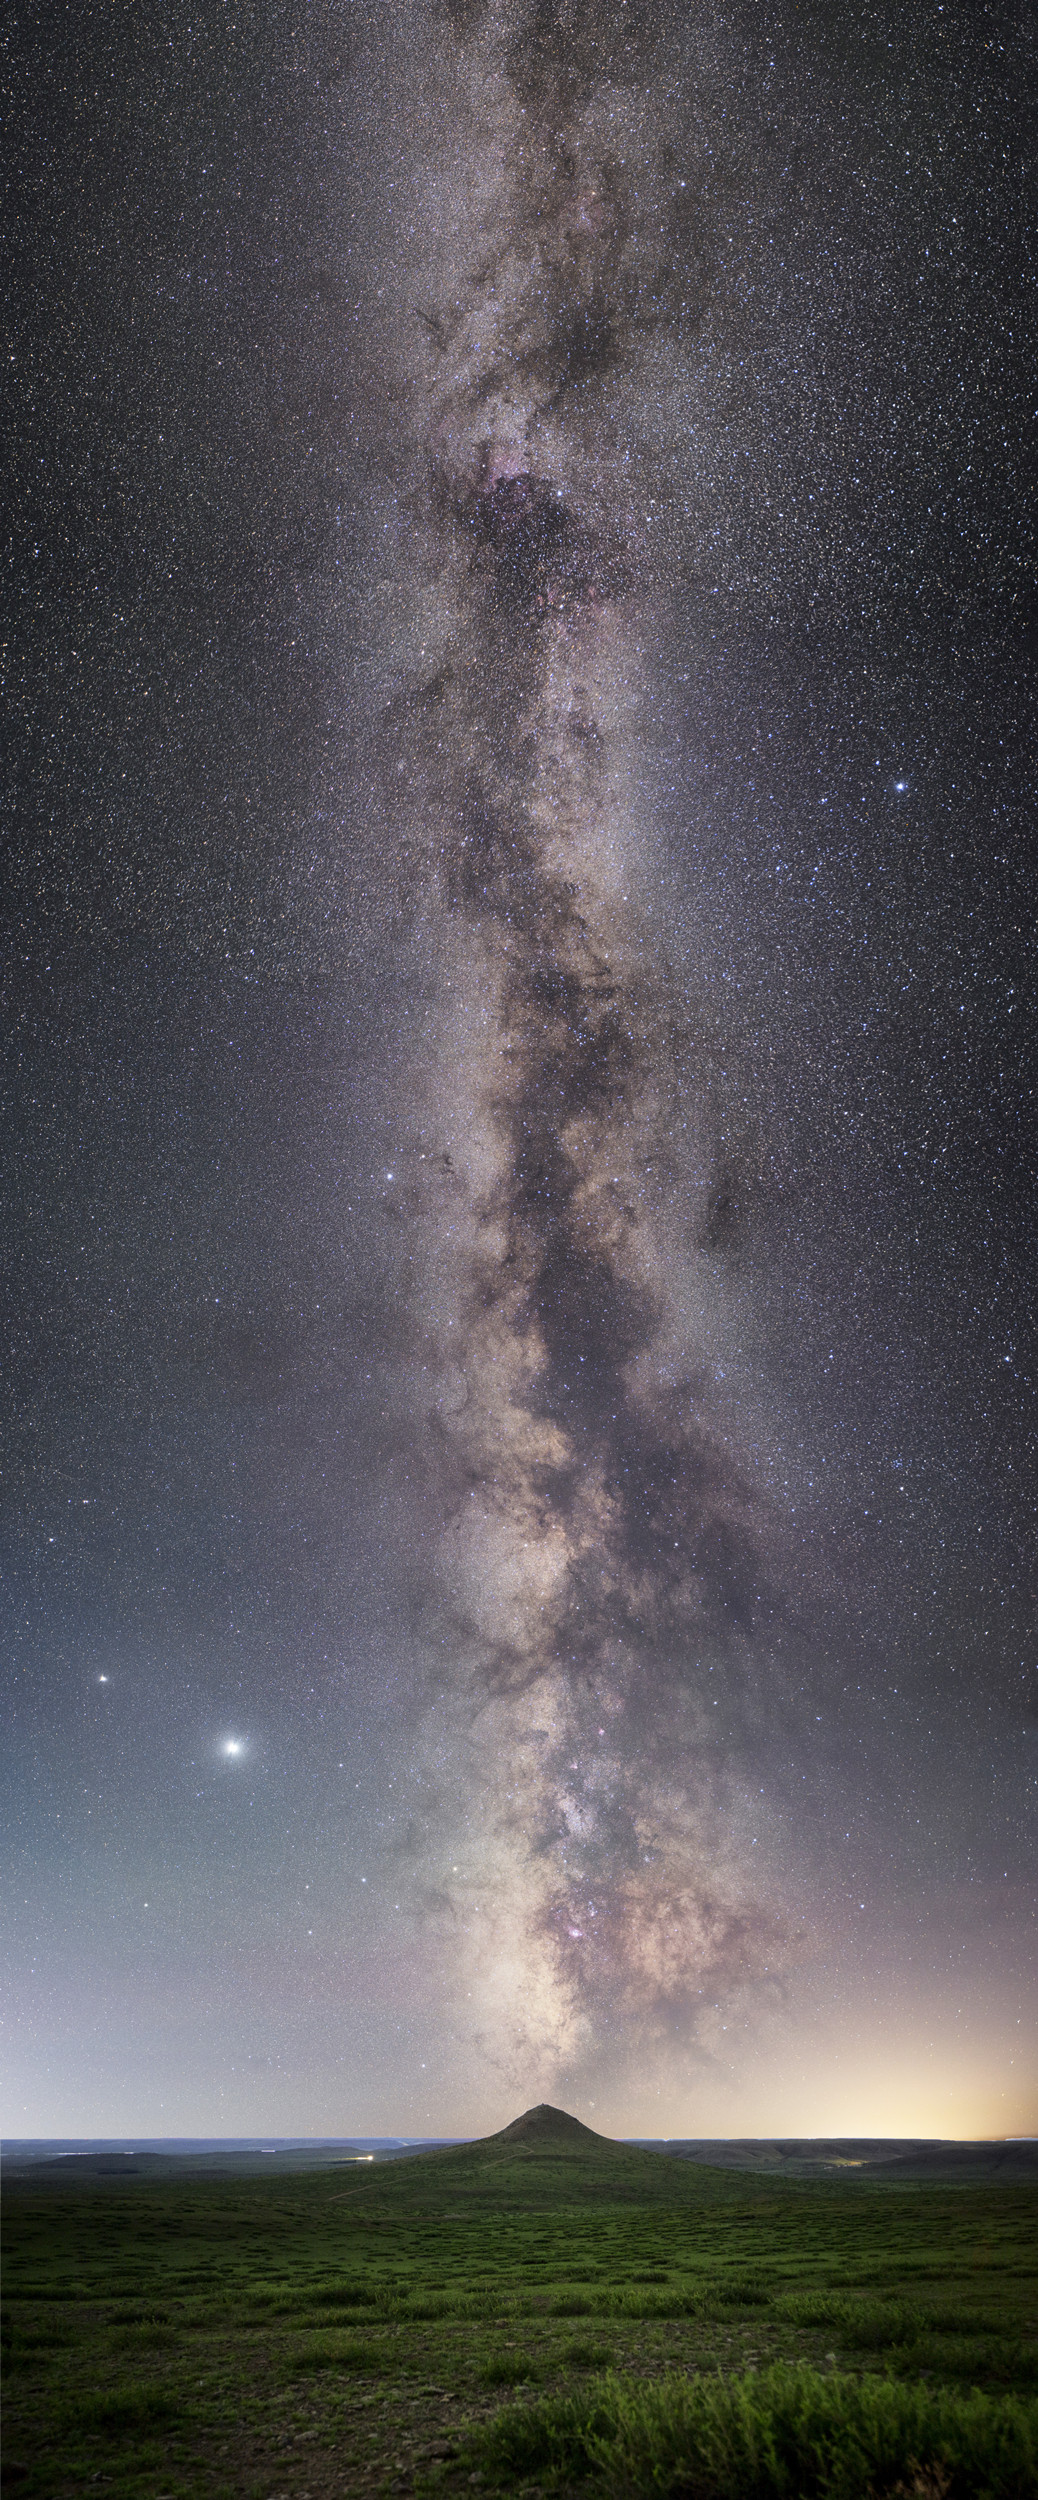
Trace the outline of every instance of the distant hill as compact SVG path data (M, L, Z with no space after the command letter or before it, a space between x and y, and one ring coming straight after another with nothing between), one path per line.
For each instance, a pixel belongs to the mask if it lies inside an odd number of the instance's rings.
M306 2174L319 2170L364 2167L405 2156L409 2151L431 2149L429 2141L411 2146L399 2140L383 2140L376 2149L338 2140L269 2147L174 2143L167 2149L156 2143L52 2148L43 2143L4 2143L1 2167L5 2181L44 2185L121 2181L213 2176L238 2177Z
M729 2199L733 2183L719 2172L676 2161L668 2154L605 2137L562 2110L540 2103L489 2137L441 2149L420 2151L393 2162L350 2171L350 2184L336 2189L336 2201L359 2212L392 2212L405 2205L458 2214L479 2204L530 2209L572 2202L689 2204Z
M337 2202L372 2214L405 2206L458 2212L489 2203L520 2208L582 2201L660 2203L675 2207L781 2195L783 2187L816 2183L820 2186L1002 2184L1038 2179L1038 2144L1027 2140L945 2141L918 2139L696 2139L631 2142L605 2137L564 2110L541 2102L484 2139L422 2142L326 2140L276 2145L158 2142L47 2145L38 2141L4 2145L3 2168L8 2187L109 2189L115 2184L179 2182L189 2177L251 2178L338 2172L332 2191Z
M1038 2142L1025 2139L948 2140L873 2138L750 2139L676 2139L665 2143L644 2139L646 2149L655 2149L678 2161L765 2177L872 2181L880 2185L910 2180L946 2184L990 2179L1021 2180L1038 2178Z
M502 2129L488 2137L456 2149L487 2154L493 2146L508 2151L515 2148L562 2153L608 2149L612 2154L630 2149L590 2128L563 2110L542 2102L532 2107Z
M404 2204L460 2212L480 2202L528 2207L581 2201L663 2203L671 2207L781 2196L785 2187L815 2183L820 2188L922 2184L942 2185L1033 2179L1038 2169L1038 2147L1000 2142L970 2144L884 2139L771 2140L637 2145L605 2137L562 2110L540 2103L489 2137L440 2149L421 2150L388 2164L349 2172L350 2186L336 2189L337 2202L360 2210L392 2212Z

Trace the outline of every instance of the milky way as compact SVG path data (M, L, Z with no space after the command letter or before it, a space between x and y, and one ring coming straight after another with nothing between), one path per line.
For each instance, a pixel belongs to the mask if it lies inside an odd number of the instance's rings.
M389 819L440 915L447 982L409 1217L424 1248L426 1329L445 1386L424 1459L443 1521L425 1606L443 1622L439 1747L470 1761L435 1850L444 1910L491 2054L516 2070L573 2068L621 2029L635 2058L667 2033L690 2033L720 1989L773 1984L786 1950L784 1914L750 1879L749 1801L717 1743L712 1674L763 1655L778 1609L774 1524L712 1407L696 1264L717 1225L720 1197L710 1048L643 907L654 804L638 768L638 727L665 628L665 571L655 546L664 442L645 423L661 336L673 389L710 295L695 156L666 20L606 0L588 9L456 9L455 104L443 216L400 350L413 462L409 502L441 619L434 667L392 714L384 734Z
M1034 991L1034 40L1020 2L852 0L330 0L301 11L170 0L158 19L61 5L13 17L2 60L11 187L11 595L5 616L4 933L3 1471L4 1851L13 2132L462 2133L545 2097L619 2132L1023 2132L1034 2126Z

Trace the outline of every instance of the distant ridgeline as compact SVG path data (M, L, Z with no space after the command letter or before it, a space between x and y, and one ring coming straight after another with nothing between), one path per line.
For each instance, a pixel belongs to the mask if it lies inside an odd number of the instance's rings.
M553 2161L576 2157L598 2170L602 2162L629 2168L631 2156L717 2170L748 2172L768 2179L820 2177L933 2181L1038 2178L1038 2139L959 2140L879 2138L608 2139L564 2111L540 2103L488 2138L218 2139L10 2140L3 2146L3 2170L40 2183L172 2177L194 2174L265 2174L432 2159L472 2168L534 2156Z

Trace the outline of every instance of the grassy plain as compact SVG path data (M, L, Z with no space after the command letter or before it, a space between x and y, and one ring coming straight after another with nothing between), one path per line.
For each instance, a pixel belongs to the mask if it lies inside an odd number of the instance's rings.
M969 2186L775 2183L544 2131L378 2166L259 2177L14 2182L6 2197L4 2488L56 2500L88 2488L130 2500L314 2500L388 2492L681 2493L700 2500L854 2500L915 2492L925 2500L1019 2500L1038 2491L1038 2190L1027 2184Z

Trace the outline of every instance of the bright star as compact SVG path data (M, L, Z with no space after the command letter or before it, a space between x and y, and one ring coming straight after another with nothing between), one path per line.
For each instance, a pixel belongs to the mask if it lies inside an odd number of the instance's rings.
M244 1750L243 1740L230 1737L223 1741L222 1750L227 1757L235 1757L241 1755Z

